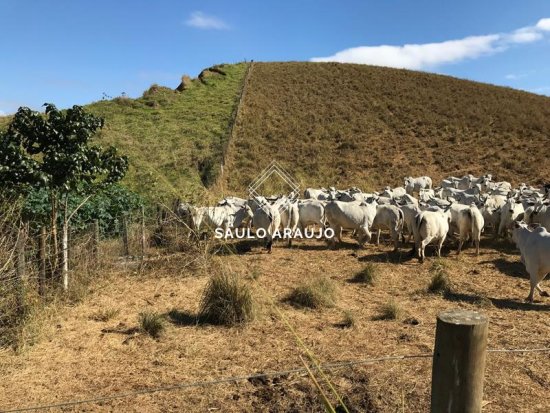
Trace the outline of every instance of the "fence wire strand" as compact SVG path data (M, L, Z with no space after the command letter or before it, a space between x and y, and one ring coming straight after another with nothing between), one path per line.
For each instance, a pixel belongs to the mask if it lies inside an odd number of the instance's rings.
M178 383L170 385L148 388L132 391L93 397L86 399L74 400L57 403L48 404L3 410L0 412L9 413L35 411L56 408L61 408L90 403L98 403L136 396L155 393L165 391L171 391L191 388L212 386L216 385L233 383L258 379L277 377L293 374L307 374L307 367L297 367L285 370L239 376L234 376L207 381L199 381L187 383ZM387 356L374 358L335 362L321 364L321 367L326 370L335 370L344 368L389 361L401 361L413 359L433 358L433 353L421 353L419 354ZM488 349L487 353L523 353L550 352L550 347L543 348L523 349Z

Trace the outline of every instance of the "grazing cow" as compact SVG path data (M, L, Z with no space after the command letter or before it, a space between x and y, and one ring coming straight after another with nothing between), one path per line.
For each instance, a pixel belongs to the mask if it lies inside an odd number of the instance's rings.
M371 236L370 227L374 219L376 213L375 204L367 204L363 203L359 205L355 203L348 203L337 201L329 201L325 207L325 212L328 225L334 232L334 237L340 242L342 241L341 236L343 228L356 231L358 243L361 245L371 240ZM333 248L337 242L333 239L329 240L329 243Z
M425 258L425 247L433 241L437 242L437 256L441 257L441 249L449 230L450 215L443 211L439 210L436 211L426 210L417 215L416 219L415 234L415 248L418 253L419 260L423 262Z
M362 191L356 187L352 187L347 190L344 191L338 190L336 195L336 199L337 199L344 202L352 202L357 200L360 196L362 193Z
M467 175L466 175L461 178L456 177L452 176L448 177L445 181L449 181L453 183L452 187L456 189L465 190L470 188L471 186L471 176Z
M400 208L394 205L377 205L376 212L372 225L372 230L378 230L376 243L379 244L381 229L389 229L391 237L394 243L394 251L398 250L399 237L403 229L404 215Z
M549 296L539 285L550 271L550 233L543 227L539 227L533 230L529 229L527 225L523 222L516 222L512 235L513 239L521 253L521 260L530 276L530 292L526 300L532 303L534 296L534 290L537 289L542 296Z
M326 200L330 199L331 195L333 196L337 196L337 191L332 186L329 191L325 188L316 189L314 188L307 188L304 192L304 198L307 199Z
M466 240L471 239L475 245L476 249L476 254L479 255L480 239L484 224L484 219L481 213L475 204L471 204L470 207L460 210L458 223L459 237L459 242L457 254L460 254L463 244Z
M550 205L538 203L525 209L524 220L527 224L539 224L543 227L548 231L550 231Z
M288 239L288 246L290 247L292 242L292 238L289 234L293 234L295 231L299 223L299 212L298 201L294 199L294 200L284 197L274 205L277 205L279 209L281 225L283 232Z
M317 225L322 228L325 226L325 207L323 202L317 200L309 199L299 200L297 204L298 206L299 217L298 226L302 232L310 225Z
M197 234L200 234L201 230L206 228L211 229L221 228L225 232L228 228L232 228L236 213L235 209L227 203L223 205L212 207L204 207L192 208L191 213L193 225L192 228Z
M399 206L403 214L404 222L404 229L406 229L408 234L408 238L406 242L409 243L411 238L414 234L415 221L416 217L421 211L418 205L412 204L407 204ZM405 242L404 237L402 237L402 241Z
M406 188L402 187L397 187L392 189L391 187L387 186L384 190L380 195L380 196L384 197L388 197L393 199L395 198L399 198L407 194Z
M231 196L227 196L229 197L226 197L222 200L218 202L218 206L222 206L226 204L237 206L242 206L247 204L248 200L247 199Z
M279 229L281 220L278 205L271 205L263 201L255 211L254 211L252 220L257 235L259 229L263 229L265 232L265 247L270 254L272 252L273 236L274 232Z
M415 178L411 177L407 177L404 179L406 192L411 195L416 192L417 193L422 189L432 189L432 179L426 175L421 177Z
M435 197L435 191L432 189L421 189L419 193L419 200L423 201L425 202L429 200L430 198Z
M524 207L522 203L513 199L508 199L504 205L501 209L501 219L499 224L498 233L499 236L505 236L507 231L507 230L511 229L515 221L519 221L523 219L524 211Z

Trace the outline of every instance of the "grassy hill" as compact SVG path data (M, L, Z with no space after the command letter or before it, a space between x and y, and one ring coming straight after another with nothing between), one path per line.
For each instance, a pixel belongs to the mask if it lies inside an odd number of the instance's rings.
M180 92L154 85L138 99L120 98L92 103L86 108L106 118L106 126L98 139L101 144L113 144L130 156L131 167L125 183L151 200L170 199L177 195L196 201L207 193L217 198L221 192L246 194L246 188L259 172L273 160L277 160L295 176L302 186L332 185L340 187L355 185L365 190L378 188L387 184L400 185L404 176L429 174L437 181L448 175L491 172L499 179L535 184L550 181L550 98L516 90L426 73L353 64L288 62L284 63L253 63L228 150L222 179L218 179L223 154L248 64L221 65L202 72L198 79L186 80L186 89ZM5 126L8 118L0 118L0 127Z
M114 145L130 158L130 169L123 183L153 201L160 199L169 200L177 196L193 199L200 198L206 187L214 182L219 172L223 148L229 135L229 128L240 93L247 65L243 64L219 65L202 71L197 79L186 79L186 90L178 91L165 87L153 85L138 99L118 97L112 100L99 101L86 106L89 111L105 118L105 127L95 141L103 145ZM0 117L0 130L7 127L10 117Z
M365 189L377 188L387 184L402 184L402 176L430 174L437 181L450 174L493 172L497 178L518 182L538 183L550 180L550 164L546 161L550 151L550 99L521 91L426 73L362 65L327 63L254 63L231 145L225 182L230 191L242 191L259 170L273 159L279 161L302 182L302 186L329 185L344 187L355 185Z
M239 96L247 64L217 66L221 73L206 70L201 73L200 78L189 81L187 89L180 92L154 85L138 99L118 98L108 101L100 101L87 106L90 111L105 118L105 126L98 140L104 144L113 144L130 157L131 167L125 181L128 186L152 200L160 198L169 199L175 196L182 196L188 199L197 199L206 187L215 180L219 170L223 147L228 136L230 121Z

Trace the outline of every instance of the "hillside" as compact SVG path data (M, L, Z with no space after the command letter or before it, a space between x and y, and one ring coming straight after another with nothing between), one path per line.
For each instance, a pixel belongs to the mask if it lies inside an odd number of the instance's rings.
M151 200L169 200L177 196L196 201L208 193L215 198L228 193L246 194L247 187L260 171L275 159L295 176L302 186L357 186L367 190L387 185L401 185L403 176L428 174L438 181L448 175L491 172L499 179L536 184L550 181L550 166L546 160L550 152L550 98L516 90L427 73L353 64L288 62L252 64L226 160L223 179L218 180L223 151L230 133L230 126L244 80L248 64L222 65L207 69L196 79L187 79L187 89L180 92L164 87L153 86L138 99L118 98L91 103L87 108L106 119L106 125L98 140L104 145L113 144L130 157L131 167L124 183ZM0 119L0 128L5 127L9 118ZM263 188L275 192L278 188Z
M355 185L365 189L378 188L387 184L398 185L406 175L428 174L437 181L450 174L493 172L496 177L514 182L540 183L550 180L550 165L546 160L550 152L550 99L521 91L426 73L362 65L327 63L254 63L230 151L225 185L231 191L241 192L256 175L259 167L267 166L274 158L295 174L303 186L328 185L343 187Z
M233 111L237 103L247 64L218 65L223 74L208 70L202 72L199 79L190 80L187 90L180 92L164 87L153 86L138 99L118 98L108 101L100 101L87 106L92 112L105 118L105 126L99 139L102 144L113 144L130 157L131 167L125 181L128 186L152 200L162 199L167 200L177 196L182 196L188 199L197 199L206 185L210 185L216 178L221 160L221 150L228 136L228 130Z
M229 128L240 93L247 65L241 64L216 66L202 71L197 79L186 79L186 89L181 91L155 85L151 86L140 98L134 99L123 97L95 102L85 107L92 112L105 118L105 127L95 141L103 145L114 145L130 158L130 169L123 183L152 201L162 200L167 201L177 196L198 200L205 188L215 180L219 172L223 147L229 134ZM0 129L6 128L11 117L0 117Z

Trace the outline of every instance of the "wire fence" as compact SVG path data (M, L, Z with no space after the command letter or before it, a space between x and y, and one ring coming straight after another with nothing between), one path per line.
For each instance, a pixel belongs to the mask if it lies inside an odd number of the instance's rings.
M283 370L237 376L232 376L206 381L184 382L162 386L146 388L131 391L91 397L85 399L71 400L63 402L16 408L5 410L2 412L9 413L35 411L56 408L72 407L84 404L98 403L147 394L201 387L205 387L260 379L286 376L290 374L297 374L306 375L309 367L296 367ZM324 370L331 371L346 368L351 368L357 366L385 362L398 362L408 360L432 358L432 353L385 356L373 358L324 363L319 366ZM550 347L543 348L521 349L488 349L487 353L533 353L550 352Z

